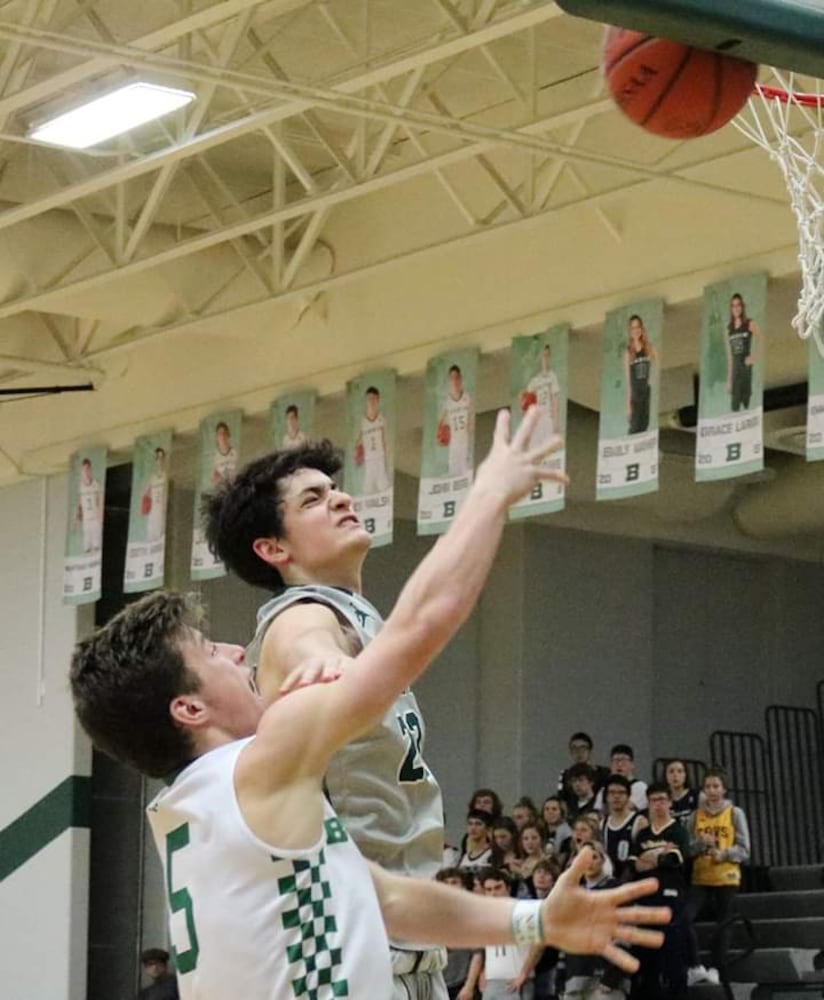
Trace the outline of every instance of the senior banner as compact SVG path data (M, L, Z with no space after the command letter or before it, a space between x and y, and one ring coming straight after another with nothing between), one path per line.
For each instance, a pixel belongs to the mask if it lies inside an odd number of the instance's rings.
M90 446L74 453L71 458L68 476L68 510L63 579L63 604L80 604L93 603L100 598L107 450L106 446Z
M317 395L314 390L289 393L280 397L272 404L270 412L270 430L274 448L278 450L293 450L305 444L312 438L315 406Z
M165 569L165 540L169 485L168 468L171 451L172 431L164 431L137 438L134 445L128 536L124 574L124 592L131 593L146 591L163 585Z
M511 348L511 390L512 432L516 430L528 408L533 404L539 408L540 413L531 444L538 446L556 436L565 438L568 389L568 349L569 325L559 325L535 335L513 338ZM521 500L510 509L510 517L516 519L563 510L565 500L565 487L563 483L545 482L536 485L531 494ZM562 448L544 460L547 467L564 473L566 466L566 447Z
M811 336L809 340L809 372L808 381L809 389L807 415L806 442L806 455L807 461L815 461L824 459L824 361L815 338Z
M374 547L390 544L393 538L394 472L394 459L396 424L396 374L393 369L368 372L347 383L347 442L344 467L346 490L352 495L354 508L372 539Z
M190 569L191 579L196 581L216 578L225 575L223 563L209 550L202 524L202 508L204 500L218 488L231 480L239 469L242 415L241 410L215 412L200 423L200 444L198 478L195 487L192 551Z
M422 467L419 490L417 525L419 534L438 534L447 530L471 487L474 465L475 399L478 356L478 349L463 349L448 352L429 360L426 370L423 430Z
M659 431L658 422L663 316L663 300L655 299L631 304L608 314L604 325L596 499L601 500L617 499L654 492L658 489L659 459Z
M767 304L767 275L759 274L724 281L705 288L701 348L699 406L696 451L696 481L727 479L763 469L763 376L766 351L765 328Z

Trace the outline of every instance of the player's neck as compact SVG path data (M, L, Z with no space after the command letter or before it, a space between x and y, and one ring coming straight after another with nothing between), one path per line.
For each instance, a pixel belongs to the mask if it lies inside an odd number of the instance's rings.
M355 566L325 567L312 571L308 571L293 567L286 582L290 585L314 585L340 588L358 594L362 594L362 581L361 564Z

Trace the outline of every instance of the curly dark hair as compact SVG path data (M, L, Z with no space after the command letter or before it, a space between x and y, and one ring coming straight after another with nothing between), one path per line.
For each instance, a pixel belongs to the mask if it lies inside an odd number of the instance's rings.
M341 467L341 462L330 440L309 443L293 450L280 450L250 462L229 482L203 498L202 515L207 540L211 551L225 563L227 567L247 583L273 591L283 587L284 582L279 572L260 558L252 547L258 538L285 538L281 504L281 482L301 469L316 469L331 477L336 476Z
M192 760L194 749L190 734L170 716L170 703L177 695L199 691L199 679L185 665L180 645L200 625L202 613L194 601L180 594L158 591L138 600L121 611L104 626L76 645L70 665L70 682L76 714L85 731L100 750L152 777L163 777Z

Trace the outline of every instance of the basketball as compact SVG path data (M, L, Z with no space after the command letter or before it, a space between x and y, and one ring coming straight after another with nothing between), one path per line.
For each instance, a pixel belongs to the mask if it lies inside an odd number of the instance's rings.
M742 109L755 86L758 69L756 64L721 54L615 27L609 27L605 38L602 66L610 94L624 114L647 131L666 138L682 140L708 135L725 125Z
M439 422L437 429L437 442L439 446L444 447L449 446L451 435L449 424L445 422Z
M533 392L527 390L521 393L520 404L522 412L526 413L531 406L537 405L538 401L537 395Z
M356 466L362 466L365 461L365 449L363 443L359 441L354 450L354 461Z

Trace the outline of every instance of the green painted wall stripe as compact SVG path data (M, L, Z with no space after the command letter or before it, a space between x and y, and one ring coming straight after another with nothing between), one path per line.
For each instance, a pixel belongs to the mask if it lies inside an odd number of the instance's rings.
M91 819L91 779L84 776L70 776L63 781L15 820L0 831L0 882L23 865L69 828L89 828Z

